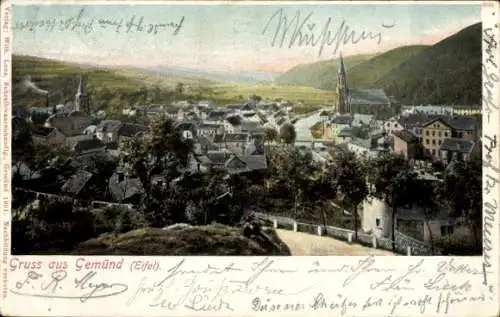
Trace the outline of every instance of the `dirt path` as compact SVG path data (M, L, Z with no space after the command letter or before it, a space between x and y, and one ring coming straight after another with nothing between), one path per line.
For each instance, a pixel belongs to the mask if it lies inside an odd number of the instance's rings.
M290 248L292 255L297 256L318 256L322 255L337 256L347 255L354 256L375 255L390 256L395 254L391 252L383 250L370 248L355 244L351 244L328 237L326 237L280 229L276 229L278 237Z

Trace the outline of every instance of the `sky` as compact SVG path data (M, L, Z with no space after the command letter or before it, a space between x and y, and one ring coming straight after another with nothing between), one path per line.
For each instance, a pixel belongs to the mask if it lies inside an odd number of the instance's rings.
M44 57L74 62L107 65L147 67L178 67L210 71L240 71L270 73L281 73L298 64L314 62L338 57L341 51L344 56L382 52L400 46L418 44L432 45L468 26L480 21L480 4L440 5L392 4L320 4L296 6L287 4L259 5L172 5L89 5L85 6L51 5L13 5L13 43L14 53ZM142 17L142 29L133 26L128 30L127 22L137 23ZM148 33L150 24L157 25L157 33ZM121 28L111 24L121 22ZM285 17L289 27L285 31ZM354 36L343 41L352 32ZM285 37L280 47L281 37Z

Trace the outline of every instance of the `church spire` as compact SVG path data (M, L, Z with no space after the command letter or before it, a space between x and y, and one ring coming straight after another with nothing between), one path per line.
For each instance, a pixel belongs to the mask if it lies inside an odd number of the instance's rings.
M89 99L86 91L85 82L83 76L84 75L80 75L79 80L77 91L75 95L75 101L74 110L77 111L82 111L87 114L90 114L90 108Z
M337 111L342 114L348 113L350 112L349 101L349 95L348 97L349 91L347 85L347 80L345 68L342 53L340 53L339 65L338 72L336 89L337 91Z

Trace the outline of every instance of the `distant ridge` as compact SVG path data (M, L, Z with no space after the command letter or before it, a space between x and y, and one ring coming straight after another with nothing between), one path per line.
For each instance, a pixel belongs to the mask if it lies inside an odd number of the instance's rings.
M332 90L335 85L339 60L339 58L307 64L299 64L286 72L275 79L275 84L290 85L309 86L321 89ZM375 56L373 53L368 55L361 55L345 56L344 59L345 67L349 69Z

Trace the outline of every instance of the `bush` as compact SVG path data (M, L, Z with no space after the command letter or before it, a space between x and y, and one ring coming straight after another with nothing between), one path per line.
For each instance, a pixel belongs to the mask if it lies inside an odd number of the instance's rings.
M442 239L436 243L436 247L437 246L443 249L443 255L475 255L482 254L482 246L476 247L474 243L470 230L466 227L459 227L455 229L453 234L447 237L440 238Z

